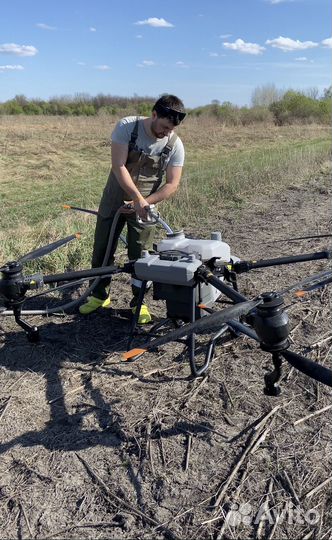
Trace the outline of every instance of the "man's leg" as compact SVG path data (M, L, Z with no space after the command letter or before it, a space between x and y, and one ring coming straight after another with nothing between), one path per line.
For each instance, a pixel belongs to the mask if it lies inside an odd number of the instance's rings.
M155 232L155 226L142 227L137 221L134 216L127 216L128 234L128 254L129 260L135 260L141 257L142 250L146 250L151 249ZM142 282L136 278L136 276L132 274L132 287L133 297L130 303L130 306L135 309L137 302ZM148 310L147 306L143 305L140 314L139 323L143 324L151 321L151 316Z
M109 240L110 233L114 218L114 213L111 217L107 218L99 216L97 217L97 221L94 238L94 242L92 260L92 268L102 267ZM119 237L124 226L125 221L122 215L120 215L116 228L109 257L105 265L109 266L114 263L114 256L117 246ZM101 279L99 283L93 292L93 295L98 298L103 300L107 298L108 294L106 290L111 281L110 277Z
M113 214L108 218L98 216L95 230L92 263L93 268L102 267L104 259L109 240L109 237L115 214ZM110 277L106 278L102 278L94 290L91 297L79 308L80 314L88 314L94 311L100 307L110 307L107 289L111 281ZM119 237L124 225L125 221L122 215L120 215L113 239L112 245L108 259L105 265L109 266L114 263L114 254L116 250ZM94 281L92 280L90 284Z

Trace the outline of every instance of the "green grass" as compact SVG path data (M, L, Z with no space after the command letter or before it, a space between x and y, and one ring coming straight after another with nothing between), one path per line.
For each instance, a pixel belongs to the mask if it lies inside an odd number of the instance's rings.
M107 141L112 128L107 118L67 119L37 117L32 119L19 118L1 119L0 130L0 160L1 210L0 215L1 237L0 261L16 258L37 247L77 231L83 232L82 239L33 264L31 268L50 272L90 266L95 217L64 210L61 205L67 203L86 208L96 209L110 169L110 148ZM173 199L160 205L161 214L175 228L198 228L201 219L214 219L226 206L239 210L262 193L275 193L290 185L303 183L316 174L329 157L330 144L329 129L323 126L288 126L284 128L260 125L244 128L227 128L210 120L208 124L187 121L179 132L186 149L186 163L180 189Z
M165 203L164 216L182 229L186 224L187 216L191 214L191 209L195 207L194 225L196 219L207 218L226 207L238 208L243 206L253 198L257 198L261 193L275 193L290 185L299 185L315 175L329 158L330 146L330 140L321 138L313 141L290 141L277 147L248 150L241 149L233 153L201 162L187 168L179 194L174 201Z

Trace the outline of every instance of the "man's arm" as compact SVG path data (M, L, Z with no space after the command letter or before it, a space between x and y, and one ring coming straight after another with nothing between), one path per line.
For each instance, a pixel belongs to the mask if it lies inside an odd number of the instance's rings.
M127 160L128 152L128 145L112 142L112 169L121 187L127 194L129 199L133 201L135 210L142 219L146 219L147 215L144 209L149 203L141 194L132 179L125 165Z
M182 166L171 166L169 165L166 170L166 183L161 189L145 198L148 204L155 204L171 197L177 190L179 186L181 178L182 172Z

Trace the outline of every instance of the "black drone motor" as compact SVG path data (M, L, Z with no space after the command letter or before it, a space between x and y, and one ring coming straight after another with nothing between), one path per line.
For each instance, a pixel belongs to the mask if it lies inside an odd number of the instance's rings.
M23 328L26 333L27 337L30 342L37 342L39 338L39 332L37 327L29 324L21 319L21 304L24 298L26 292L31 286L31 280L24 277L22 264L17 261L11 261L1 268L2 279L0 281L0 295L4 298L6 307L13 310L16 323Z
M282 361L280 353L288 348L290 344L288 339L289 333L289 322L288 315L283 311L284 302L282 296L274 292L262 293L263 302L257 306L255 313L250 316L251 323L255 330L260 341L260 345L263 350L272 353L272 357L274 366L274 371L264 376L265 383L264 394L275 396L280 394L280 388L275 384L280 380L281 374L281 367Z
M22 300L28 288L24 283L23 268L22 264L17 261L11 261L1 268L2 279L0 282L0 294L3 296L8 307Z

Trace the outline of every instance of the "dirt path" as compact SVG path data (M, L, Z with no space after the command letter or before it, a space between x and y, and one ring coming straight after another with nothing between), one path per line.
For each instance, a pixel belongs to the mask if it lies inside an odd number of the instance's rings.
M41 342L34 346L28 344L24 335L9 319L2 320L1 344L0 443L0 537L5 539L20 538L124 538L176 538L180 539L257 538L328 538L331 533L331 416L327 410L308 418L303 418L330 405L330 390L284 365L281 396L274 398L263 395L263 376L272 366L270 355L262 352L252 340L241 338L217 349L217 353L207 377L191 380L188 362L181 355L182 346L168 345L129 365L121 362L119 352L124 351L129 322L108 312L84 318L75 315L60 319L34 319L41 328ZM243 210L221 210L199 233L205 237L213 230L221 229L236 256L253 259L324 250L328 243L320 240L273 245L272 240L309 233L328 232L331 215L330 197L326 179L320 176L305 187L295 186L271 198L266 195ZM328 319L329 297L327 291L319 291L292 304L288 310L292 328L293 350L304 352L325 365L331 365L331 333ZM239 279L240 290L250 298L263 291L277 289L327 267L326 261L256 271ZM126 306L130 295L127 277L117 277L113 285L118 309ZM155 311L161 313L163 305L151 301Z

